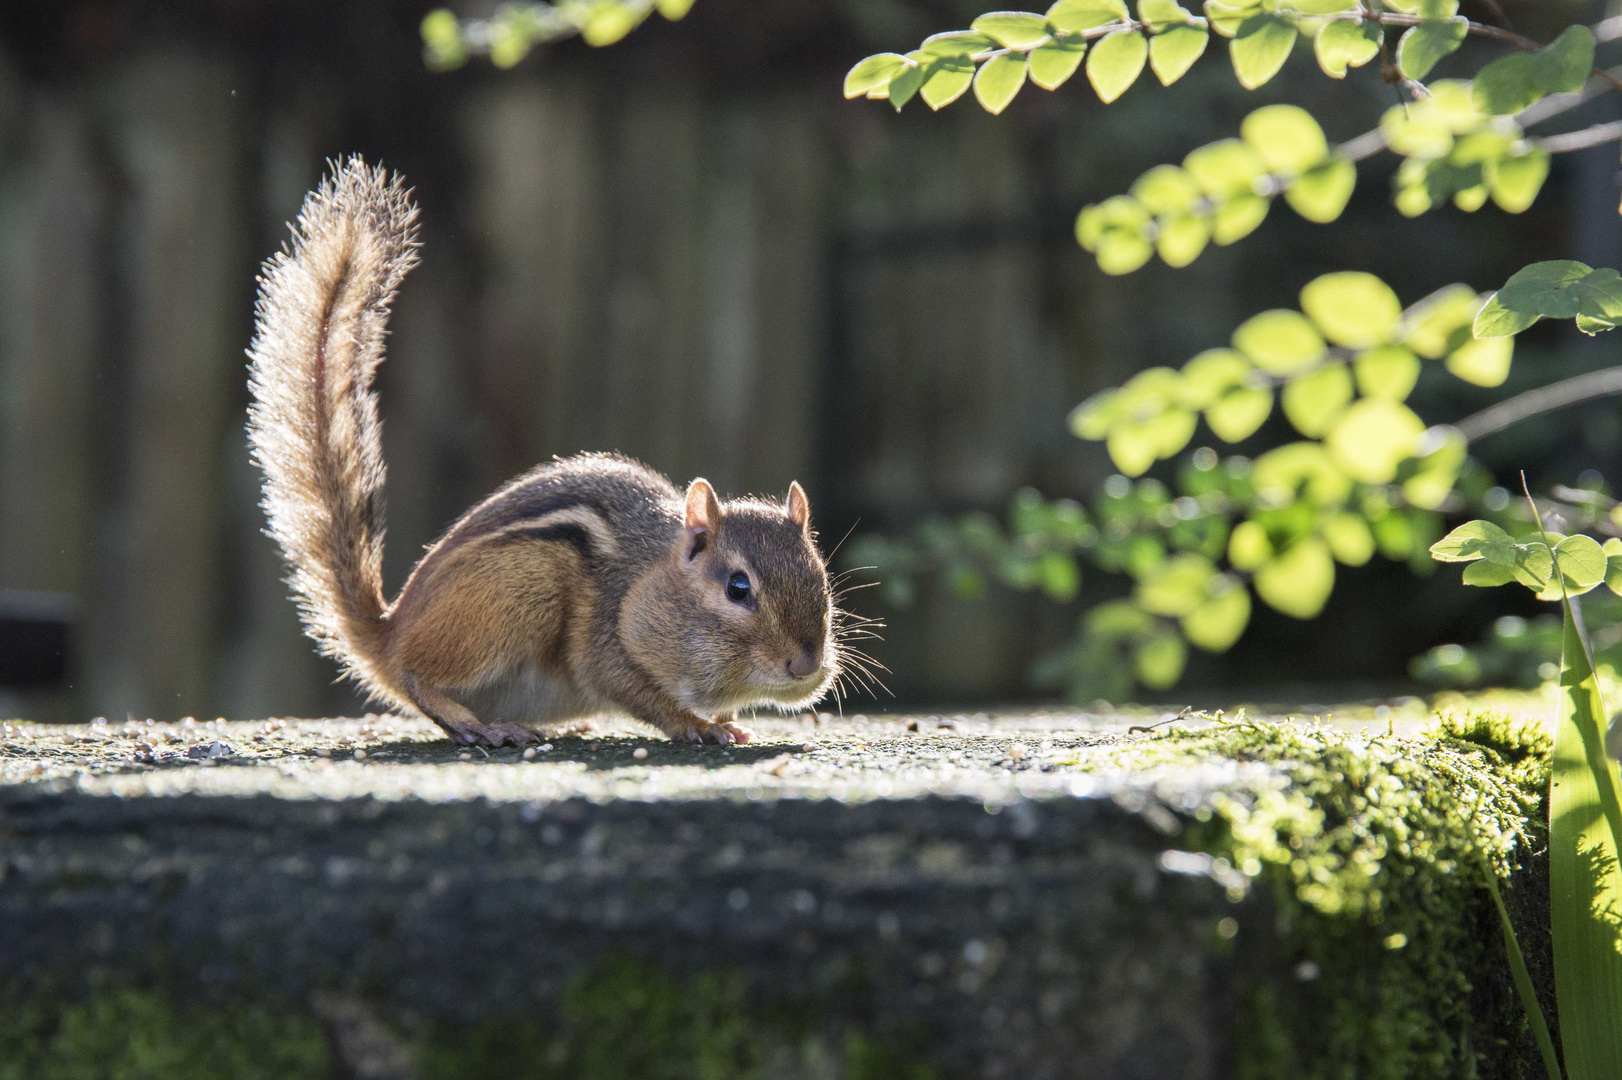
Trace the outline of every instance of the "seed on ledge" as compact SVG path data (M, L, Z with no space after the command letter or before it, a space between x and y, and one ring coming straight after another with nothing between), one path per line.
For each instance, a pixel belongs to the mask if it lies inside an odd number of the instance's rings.
M353 756L356 761L364 761L367 757L366 751L362 749L355 749Z
M522 757L525 761L532 760L536 757L537 751L535 747L530 747L523 750Z
M912 733L916 733L920 731L920 726L917 720L909 720L906 726L906 730Z
M600 744L595 742L588 744L587 751L593 753L597 753L600 749Z
M464 751L458 755L458 759L462 761L472 761L472 754Z
M646 759L648 755L647 749L643 747L637 747L632 754L633 758L639 760Z
M315 751L318 756L324 758L330 758L332 755L330 748L322 747Z

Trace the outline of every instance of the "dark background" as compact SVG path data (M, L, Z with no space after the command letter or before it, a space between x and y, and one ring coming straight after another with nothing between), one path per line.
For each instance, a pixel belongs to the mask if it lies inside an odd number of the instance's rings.
M1063 418L1079 399L1150 364L1180 364L1262 308L1295 305L1300 286L1329 269L1371 270L1410 302L1454 280L1489 289L1526 262L1554 256L1621 264L1616 145L1561 157L1538 204L1523 216L1444 209L1408 222L1389 203L1390 156L1364 163L1351 209L1333 226L1308 225L1279 203L1256 235L1174 272L1157 262L1127 278L1106 278L1070 236L1078 207L1125 190L1141 171L1236 130L1246 111L1285 99L1311 108L1334 141L1366 131L1397 98L1368 68L1337 84L1320 74L1305 47L1262 92L1241 91L1219 40L1184 81L1164 89L1148 74L1114 106L1101 106L1081 75L1053 95L1029 86L999 119L966 99L938 114L840 98L841 75L859 57L966 24L981 8L956 2L700 0L681 24L654 19L612 49L545 45L508 73L478 61L447 75L424 68L417 28L430 3L341 0L10 3L0 7L0 588L52 594L28 602L76 612L65 690L0 693L0 712L38 717L324 714L362 707L300 635L260 513L242 428L255 273L329 158L356 151L405 173L424 210L424 264L405 284L381 381L390 477L389 585L465 506L539 459L586 449L621 449L683 480L702 473L725 491L780 493L800 478L828 543L854 529L901 531L927 513L1002 508L1017 487L1086 498L1112 470L1101 447L1069 436ZM1232 654L1196 659L1180 696L1221 697L1270 685L1402 688L1408 658L1441 640L1473 640L1492 616L1529 602L1377 560L1342 577L1325 616L1302 624L1263 609ZM971 603L930 587L911 610L866 609L889 620L890 705L1030 699L1030 660L1069 635L1082 608L1001 592ZM1535 486L1622 469L1622 415L1604 400L1519 426L1475 448L1505 482L1526 467ZM1524 387L1614 362L1615 343L1548 326L1523 336L1510 384L1488 392L1429 371L1413 401L1430 423L1454 419ZM1504 3L1517 29L1544 40L1571 18L1605 15L1597 4ZM1472 43L1436 73L1466 76L1498 50ZM1550 126L1553 131L1617 115L1614 94ZM1126 582L1088 571L1083 604L1126 592ZM1276 419L1245 452L1284 435Z

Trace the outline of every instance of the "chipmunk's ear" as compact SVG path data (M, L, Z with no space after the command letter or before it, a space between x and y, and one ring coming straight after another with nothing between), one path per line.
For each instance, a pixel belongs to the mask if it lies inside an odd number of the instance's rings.
M692 480L686 493L684 515L684 522L686 538L686 557L690 562L711 543L719 529L721 521L721 511L716 493L708 481L702 478Z
M803 489L795 480L790 485L785 506L785 512L792 521L803 529L809 528L809 501Z

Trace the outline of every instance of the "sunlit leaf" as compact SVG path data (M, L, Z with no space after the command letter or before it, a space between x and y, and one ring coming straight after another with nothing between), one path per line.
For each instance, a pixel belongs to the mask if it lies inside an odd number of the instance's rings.
M1514 348L1512 336L1469 341L1449 355L1446 361L1447 370L1462 380L1484 387L1494 387L1502 384L1509 374Z
M1444 20L1429 21L1410 28L1399 41L1396 62L1403 74L1414 80L1424 80L1436 63L1459 48L1468 32L1469 23L1467 19L1455 17Z
M1462 574L1462 583L1469 586L1484 587L1495 587L1510 583L1515 580L1512 567L1481 561L1467 565Z
M1425 431L1425 424L1406 406L1386 399L1365 398L1353 405L1326 439L1325 444L1335 463L1355 479L1370 484L1388 483L1394 478L1399 464L1413 454L1415 439Z
M1306 220L1322 224L1336 220L1344 210L1355 188L1357 176L1355 165L1346 156L1334 154L1327 160L1295 178L1285 190L1284 196L1289 205Z
M1239 27L1230 44L1230 55L1238 81L1247 89L1256 89L1271 80L1287 61L1296 39L1297 31L1294 23L1277 15L1262 13L1246 19Z
M1019 50L1028 50L1049 36L1048 20L1042 15L1028 12L1004 11L984 14L974 20L971 24L973 31L991 38L1007 48Z
M1551 260L1531 264L1512 275L1496 295L1499 301L1514 310L1560 319L1575 317L1581 309L1581 298L1576 286L1592 272L1590 266L1573 260Z
M1270 200L1256 195L1237 195L1220 204L1213 215L1213 240L1220 246L1231 244L1253 232L1265 219L1271 205Z
M1205 0L1204 9L1212 29L1222 37L1233 38L1245 22L1262 11L1261 0L1233 0L1225 3L1220 0Z
M684 17L692 7L694 0L656 0L656 6L661 16L671 21L678 21Z
M976 69L972 61L962 58L942 58L929 65L919 90L918 94L932 110L938 110L954 101L968 89L974 77Z
M1113 102L1133 84L1143 69L1148 54L1148 43L1140 32L1132 31L1116 31L1098 40L1087 55L1086 64L1087 75L1100 99L1106 103Z
M1362 350L1389 341L1402 315L1402 307L1394 291L1375 275L1356 271L1344 271L1319 276L1302 289L1300 298L1303 311L1331 343Z
M1483 302L1475 290L1463 285L1451 285L1437 291L1413 306L1408 313L1402 334L1402 341L1421 356L1436 359L1457 348L1471 337L1470 327Z
M1344 78L1348 67L1360 67L1377 55L1383 35L1381 25L1371 20L1356 22L1349 20L1335 20L1326 23L1315 39L1314 46L1315 55L1323 71L1333 78Z
M1467 458L1468 445L1462 434L1451 426L1439 425L1427 430L1418 447L1417 471L1402 483L1401 491L1404 499L1409 505L1425 509L1441 509L1451 496Z
M1148 262L1155 250L1149 240L1141 234L1113 229L1105 232L1100 239L1096 252L1097 264L1107 274L1118 276L1135 271Z
M1515 558L1515 540L1505 530L1490 521L1474 520L1459 526L1429 548L1429 552L1435 560L1445 562L1467 562L1483 559L1499 565L1513 565Z
M1252 583L1261 599L1276 610L1298 619L1311 619L1319 614L1333 589L1335 578L1334 563L1328 546L1321 538L1314 536L1299 541L1256 571Z
M1059 0L1045 13L1048 23L1058 29L1071 33L1077 33L1129 17L1124 0Z
M1520 213L1529 208L1541 189L1550 169L1550 156L1546 150L1535 146L1518 155L1508 155L1487 163L1486 170L1487 184L1493 201L1499 208L1511 213Z
M925 75L925 68L920 65L914 65L902 71L890 80L886 92L886 96L896 110L901 110L921 88Z
M1058 552L1046 552L1036 560L1037 577L1044 595L1057 602L1067 603L1073 600L1079 592L1081 577L1080 571L1074 558Z
M1261 455L1253 465L1251 480L1262 500L1275 506L1288 506L1301 497L1314 506L1327 507L1342 505L1352 492L1352 479L1335 464L1320 443L1303 441L1283 445Z
M910 65L904 56L894 53L882 53L862 59L847 74L844 84L844 94L846 98L854 98L862 96L877 88L887 86L894 77Z
M1174 0L1138 0L1137 7L1139 20L1147 25L1151 33L1158 34L1173 26L1184 25L1197 21L1191 13Z
M974 79L975 96L985 110L995 115L1004 110L1024 85L1027 74L1027 64L1024 56L1016 53L1006 53L994 57L982 64Z
M1186 266L1193 262L1205 248L1211 236L1212 227L1210 217L1187 214L1174 214L1161 219L1159 234L1156 241L1156 250L1167 265L1177 268Z
M1554 548L1555 563L1564 579L1569 594L1590 589L1604 581L1607 568L1607 557L1599 542L1584 534L1573 534L1560 541Z
M1179 383L1178 400L1185 407L1197 410L1205 408L1230 390L1243 386L1254 369L1252 364L1241 354L1229 349L1211 349L1198 354L1184 365Z
M1273 557L1274 551L1265 529L1255 521L1246 521L1236 525L1229 537L1228 553L1229 561L1239 570L1252 570L1261 566Z
M1375 549L1375 539L1366 521L1361 515L1349 513L1339 513L1325 521L1320 530L1336 561L1344 565L1355 567L1365 565L1373 556Z
M1508 115L1517 113L1542 97L1543 93L1532 78L1529 54L1522 52L1514 52L1493 61L1478 71L1473 81L1473 98L1478 109L1486 115Z
M1318 330L1300 313L1286 309L1277 309L1263 312L1249 319L1234 332L1232 340L1234 347L1251 359L1259 368L1271 374L1285 376L1296 374L1312 366L1325 353L1326 345Z
M1217 572L1210 561L1202 555L1189 553L1176 556L1167 560L1139 582L1135 591L1135 598L1143 609L1152 613L1172 617L1181 617L1196 609L1206 598L1206 587Z
M1283 104L1263 107L1248 114L1241 124L1241 138L1257 151L1270 171L1289 174L1302 172L1323 160L1328 152L1328 143L1320 126L1310 113L1296 106Z
M1584 25L1573 25L1567 27L1556 40L1540 50L1527 54L1529 73L1533 81L1547 93L1570 92L1580 91L1586 83L1594 66L1595 40L1593 32Z
M1273 391L1266 387L1246 387L1230 391L1205 409L1205 418L1212 431L1226 442L1235 443L1243 440L1255 433L1270 415L1273 403Z
M1029 53L1029 72L1031 81L1045 90L1054 90L1070 79L1078 68L1086 51L1087 44L1085 39L1078 37L1051 40Z
M1251 603L1248 591L1241 583L1228 575L1218 575L1207 584L1209 598L1181 618L1180 625L1189 642L1202 649L1211 652L1223 652L1232 646L1244 632L1251 614Z
M1395 401L1404 401L1412 391L1421 370L1421 362L1410 349L1397 344L1369 350L1360 354L1352 364L1359 392L1365 397L1382 398Z
M1153 36L1149 43L1149 63L1156 76L1163 85L1169 86L1182 77L1203 54L1208 44L1209 34L1203 26L1184 25L1172 27Z
M1130 192L1150 214L1157 216L1171 212L1186 212L1193 209L1202 196L1202 190L1195 178L1188 171L1173 165L1159 165L1144 173L1132 186Z
M1169 630L1155 635L1139 645L1133 657L1134 671L1139 682L1152 691L1168 689L1180 679L1186 663L1187 651L1185 643L1179 635Z
M1198 148L1185 157L1183 166L1196 180L1207 194L1222 199L1252 194L1255 181L1267 173L1266 163L1253 147L1240 139L1226 139Z
M978 54L995 49L998 45L993 39L972 31L949 31L932 35L924 40L914 57L933 59L959 59L966 60Z
M1622 539L1613 537L1606 540L1602 549L1607 555L1607 567L1605 577L1605 584L1614 593L1622 597Z
M1328 364L1316 371L1293 379L1283 387L1281 404L1287 418L1304 436L1319 437L1330 430L1353 398L1352 377L1344 364Z
M1101 203L1087 206L1078 214L1076 229L1077 240L1082 247L1090 251L1095 250L1104 233L1112 229L1117 229L1141 233L1146 231L1153 215L1135 198L1128 196L1114 196Z
M1444 157L1453 146L1453 132L1446 116L1428 101L1418 101L1410 104L1393 106L1382 115L1380 130L1391 149L1404 156L1428 159Z

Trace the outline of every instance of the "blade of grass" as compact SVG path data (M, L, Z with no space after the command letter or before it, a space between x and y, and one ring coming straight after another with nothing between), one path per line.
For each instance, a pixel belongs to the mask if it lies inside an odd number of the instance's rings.
M1485 858L1478 853L1477 858L1489 891L1500 917L1506 950L1513 980L1541 1054L1549 1080L1563 1080L1551 1035L1499 888L1495 872Z

